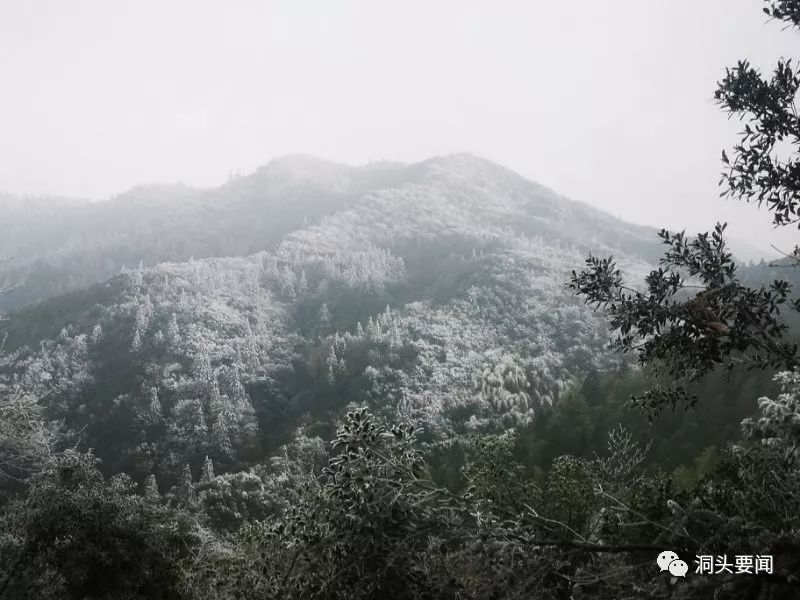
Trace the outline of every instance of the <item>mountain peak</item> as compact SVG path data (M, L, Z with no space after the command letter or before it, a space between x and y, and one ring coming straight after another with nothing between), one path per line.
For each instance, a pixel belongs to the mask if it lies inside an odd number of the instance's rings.
M140 184L116 196L110 200L110 204L122 204L128 207L155 207L176 202L196 195L199 190L178 181L177 183L162 183ZM104 207L107 203L101 203Z
M514 171L488 159L466 152L461 152L429 158L413 166L428 175L440 175L445 174L459 178L478 179L489 179L501 182L519 184L523 182L529 185L533 185L544 189L544 186L526 179Z
M301 153L295 153L280 156L272 159L265 165L256 170L255 175L278 175L287 176L293 179L298 179L323 174L340 173L349 169L349 167L332 161Z

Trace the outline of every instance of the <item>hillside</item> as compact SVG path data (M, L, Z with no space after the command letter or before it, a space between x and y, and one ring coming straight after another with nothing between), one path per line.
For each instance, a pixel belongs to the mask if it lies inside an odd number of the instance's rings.
M489 191L506 195L480 210L481 217L491 219L493 227L507 226L528 235L539 234L569 241L584 240L589 246L596 240L616 247L618 232L620 249L636 253L646 252L645 228L632 227L584 205L569 202L498 167L472 157L457 156L411 165L384 163L352 168L304 156L290 156L275 160L247 177L239 177L216 189L199 190L180 185L145 185L107 201L94 203L66 203L57 199L0 203L0 222L8 224L0 249L0 256L14 258L0 265L0 277L21 285L0 299L0 309L13 310L31 302L83 288L118 274L123 267L152 266L160 262L227 256L244 256L275 247L287 234L302 230L344 210L344 216L373 196L390 200L398 194L431 193L430 202L443 204L432 217L452 219L452 227L469 221L477 198L484 202ZM572 232L562 231L571 218L579 228ZM462 180L464 168L474 172ZM513 205L516 214L502 212Z
M753 413L753 399L763 390L774 391L770 373L737 373L729 381L718 371L692 386L704 403L691 411L664 411L651 425L640 411L628 410L628 400L656 382L625 356L610 349L606 315L575 299L565 284L588 255L612 256L636 286L650 270L660 251L654 230L629 224L561 196L502 167L469 155L452 155L409 165L386 163L353 168L299 156L281 159L215 190L196 191L182 186L143 186L103 204L38 202L25 216L33 231L12 237L31 274L9 304L32 300L10 312L2 323L5 350L0 355L0 394L42 416L12 426L68 429L66 444L87 453L77 471L107 476L112 494L126 494L129 502L180 510L200 524L214 554L236 546L243 524L289 518L326 464L335 469L330 443L344 431L369 437L376 422L401 424L412 429L433 481L459 493L486 473L473 462L480 452L515 465L515 477L544 483L572 460L591 460L621 423L648 449L647 468L672 470L676 487L689 488L720 460L717 449L738 435L740 421ZM781 270L761 264L743 269L744 278L756 282ZM7 471L0 456L0 484L13 489L17 472ZM395 428L389 436L402 446L405 433ZM39 428L33 441L49 439Z
M284 158L212 192L173 187L140 187L105 204L83 206L86 235L64 232L59 249L32 262L32 275L15 300L47 291L32 285L59 264L68 266L54 287L82 286L89 276L68 273L103 256L107 266L87 272L98 278L122 264L141 264L106 281L20 309L8 319L6 348L16 351L7 371L34 393L45 396L52 416L83 430L111 471L155 472L169 480L184 461L196 466L207 453L230 468L271 452L304 419L326 429L348 403L367 404L382 414L418 419L437 437L530 422L538 406L555 402L584 370L609 363L600 316L572 300L563 282L588 253L615 254L626 269L643 274L656 249L648 229L629 225L588 206L568 200L501 167L470 155L453 155L413 165L382 164L351 169L305 157ZM190 254L191 260L147 264Z
M218 188L201 190L181 185L142 185L107 201L91 203L66 203L58 199L41 198L33 204L24 199L0 203L0 221L13 230L0 241L0 256L14 258L0 266L0 277L22 285L0 299L0 309L11 310L41 299L80 289L118 274L123 267L150 266L166 261L182 261L194 258L247 255L270 247L291 231L316 222L392 177L390 170L379 168L354 169L307 157L291 156L276 160L249 176L236 179Z
M109 223L78 236L66 229L52 243L72 244L29 263L33 274L15 300L47 291L30 285L66 256L81 257L52 286L79 288L16 310L3 324L7 354L3 371L6 382L45 400L50 417L83 432L85 446L95 448L109 472L128 471L141 481L151 473L170 486L185 463L197 470L207 454L224 470L235 471L257 462L296 437L299 426L328 438L343 410L356 404L391 419L410 419L424 426L431 443L513 427L531 430L532 453L544 461L561 438L584 428L584 441L565 450L578 451L620 419L641 427L641 422L619 412L631 392L647 384L640 374L626 370L624 358L607 350L605 317L572 298L564 283L588 255L614 255L620 266L635 278L644 276L660 251L653 230L623 222L586 205L569 200L502 167L471 155L452 155L409 165L389 163L350 168L302 156L285 157L211 192L173 186L143 186L102 205L71 205L88 221ZM718 424L707 445L726 439L752 408L751 381L727 385L717 381L704 393L714 397L704 418ZM690 421L665 416L661 421L660 457L670 463L670 444L681 444L672 464L696 455L698 439ZM103 272L80 266L104 258L115 272L111 247L123 264L138 264L100 283L82 285ZM743 271L748 281L777 275L772 268L753 266ZM146 266L162 253L181 255L190 251L192 258ZM593 372L604 381L589 389L584 378ZM578 401L582 416L557 416L574 410ZM589 412L595 425L585 430Z

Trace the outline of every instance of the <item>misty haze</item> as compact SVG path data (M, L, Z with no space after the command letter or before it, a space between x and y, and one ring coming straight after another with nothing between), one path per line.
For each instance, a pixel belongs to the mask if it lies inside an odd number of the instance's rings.
M800 120L797 109L800 0L505 2L145 2L34 0L0 4L0 132L0 599L554 599L800 599L800 257Z

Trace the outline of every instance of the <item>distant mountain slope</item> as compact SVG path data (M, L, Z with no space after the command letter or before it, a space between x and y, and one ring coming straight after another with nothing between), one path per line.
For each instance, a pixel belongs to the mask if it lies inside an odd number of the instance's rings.
M139 186L108 201L75 205L43 199L33 209L0 202L0 221L14 233L4 233L0 256L10 256L14 259L0 266L0 281L5 277L23 284L0 299L0 309L11 310L27 303L84 287L116 275L123 266L152 265L165 261L182 261L190 258L245 255L270 247L284 235L343 207L347 201L392 180L391 168L351 168L304 156L292 156L278 159L249 176L236 179L216 189L199 190L179 184Z
M456 155L409 165L378 163L361 167L348 167L297 154L275 160L247 177L240 177L216 189L200 190L178 185L142 185L103 203L71 203L44 199L35 204L0 203L0 221L7 225L0 246L0 255L14 258L0 266L0 280L7 278L22 285L0 299L0 310L12 310L24 304L81 288L116 275L122 267L151 266L164 261L178 262L194 258L246 255L273 247L286 235L319 222L322 218L376 202L389 203L405 191L417 189L401 200L413 204L414 193L422 195L426 211L417 215L420 225L427 217L450 218L450 227L464 227L478 213L494 226L507 225L510 230L580 243L586 247L601 246L641 256L651 256L653 245L646 228L629 225L600 211L567 200L499 166L468 155Z
M288 439L300 423L325 431L348 404L358 403L386 416L412 417L433 436L451 436L531 422L539 406L555 402L588 370L619 360L603 350L606 332L601 316L574 300L565 286L569 270L580 266L587 254L614 254L623 268L640 276L659 250L650 229L624 223L596 209L566 199L499 166L469 155L452 155L412 165L379 164L351 169L303 157L287 157L216 190L202 192L185 188L138 188L91 211L87 221L108 225L92 239L29 263L34 273L45 276L44 264L69 266L60 287L81 287L84 266L103 256L111 271L133 258L144 263L106 281L20 309L4 325L13 355L0 374L0 383L22 385L29 393L44 397L51 415L82 429L111 471L127 470L142 478L151 472L172 482L185 461L197 466L206 454L227 470L260 458ZM168 253L195 255L193 260L146 264ZM224 253L235 256L198 259Z

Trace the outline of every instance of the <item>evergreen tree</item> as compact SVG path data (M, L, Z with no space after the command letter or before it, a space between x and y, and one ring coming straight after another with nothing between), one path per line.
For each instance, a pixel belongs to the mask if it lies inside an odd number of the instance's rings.
M55 459L45 470L32 480L25 496L5 505L7 518L4 522L3 559L0 563L0 598L184 598L184 564L201 545L197 533L197 523L184 514L129 492L129 483L121 476L107 483L98 467L98 460L92 455L70 451Z
M141 335L138 329L134 331L130 347L133 353L139 353L142 348L142 342Z
M161 500L161 495L158 487L157 480L155 474L150 474L147 478L145 484L145 489L144 496L147 500L157 502Z
M318 316L318 328L321 335L325 335L329 329L331 322L331 314L328 307L326 303L323 302L319 309Z
M305 270L301 271L301 272L297 282L296 290L298 295L303 298L307 293L308 291L308 283L306 277Z
M177 320L177 316L173 312L167 325L166 338L171 350L174 351L180 347L181 341L180 329Z
M327 378L328 382L331 386L335 385L336 381L336 373L338 362L334 345L331 345L329 351L328 356L326 360L327 370Z
M148 416L153 422L157 422L162 420L162 408L160 400L158 395L158 391L155 387L150 389L150 397L149 412Z
M177 483L173 491L173 502L182 507L194 507L197 500L190 468L188 464L184 464Z
M280 272L279 290L282 295L287 298L292 299L296 298L295 274L293 270L288 267L290 266L284 266Z
M200 481L202 483L208 483L214 479L214 473L213 464L209 456L206 456L204 461L203 468Z
M227 418L223 415L218 418L212 426L212 442L219 456L228 460L234 457L233 445L230 432L232 428Z

